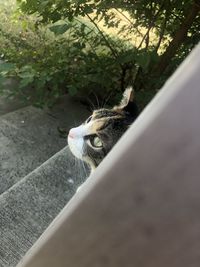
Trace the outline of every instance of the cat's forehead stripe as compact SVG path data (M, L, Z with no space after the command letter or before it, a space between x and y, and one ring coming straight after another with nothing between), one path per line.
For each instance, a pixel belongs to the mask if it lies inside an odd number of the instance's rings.
M105 120L100 119L93 121L93 122L90 127L89 129L91 133L97 133L98 130L102 128L105 123Z
M107 127L108 125L113 123L113 121L117 120L122 119L122 117L117 115L118 116L106 117L94 120L92 120L88 129L91 134L97 133Z
M116 111L109 110L105 109L100 109L102 110L97 110L93 112L93 119L96 120L94 119L107 118L117 116L118 116L121 114Z

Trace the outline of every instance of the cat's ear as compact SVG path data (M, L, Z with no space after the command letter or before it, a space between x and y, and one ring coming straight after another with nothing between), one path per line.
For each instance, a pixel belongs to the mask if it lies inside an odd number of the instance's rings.
M114 110L122 110L127 112L131 115L135 117L137 117L138 113L138 109L136 104L135 102L134 91L132 87L127 87L124 92L120 104L114 107Z
M123 96L119 105L118 104L118 108L123 109L128 106L129 103L134 101L134 91L132 87L127 87L129 88L126 88L123 94Z

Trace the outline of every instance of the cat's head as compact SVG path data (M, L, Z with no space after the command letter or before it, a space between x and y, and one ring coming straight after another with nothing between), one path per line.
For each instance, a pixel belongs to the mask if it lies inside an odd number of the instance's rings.
M94 110L92 114L84 123L77 127L70 130L68 136L68 144L71 151L76 157L86 162L90 165L91 169L95 169L112 148L138 115L138 110L134 100L134 94L133 89L130 87L125 90L122 99L119 105L115 106L111 109L102 109Z

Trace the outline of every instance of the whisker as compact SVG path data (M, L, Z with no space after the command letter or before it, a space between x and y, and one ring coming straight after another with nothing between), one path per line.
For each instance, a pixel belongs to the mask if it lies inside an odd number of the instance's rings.
M81 160L79 159L77 160L78 164L79 176L80 180L78 181L78 185L79 187L82 182L82 167Z
M91 160L93 163L94 164L96 165L97 163L95 159L89 151L88 150L88 155Z
M113 92L112 90L109 94L108 92L108 95L105 99L103 107L103 109L111 97L113 93Z
M92 91L92 92L96 99L98 109L100 109L100 105L99 100L96 94L94 94L96 93Z
M104 107L104 99L102 99L101 102L100 109L103 109Z
M96 109L96 108L93 102L87 97L88 98L86 98L89 103L91 104L92 108L90 107L91 108L91 112Z
M77 164L78 164L77 168L79 171L78 175L80 176L81 172L81 167L80 169L81 166L80 161L81 160L77 159Z
M84 162L82 160L81 163L82 161L82 166L85 173L85 178L87 178L88 173L87 173Z

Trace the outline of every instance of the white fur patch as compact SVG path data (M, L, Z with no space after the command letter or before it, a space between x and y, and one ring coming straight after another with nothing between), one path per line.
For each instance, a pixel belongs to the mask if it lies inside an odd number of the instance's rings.
M83 153L83 147L84 141L82 137L76 138L71 138L69 135L68 138L68 144L70 148L71 151L74 155L75 156L80 159L82 159Z
M81 125L77 127L71 129L68 136L68 144L72 153L77 157L77 158L82 159L83 154L84 136L88 134L88 130L89 128L92 124L92 122L89 122L89 123Z

